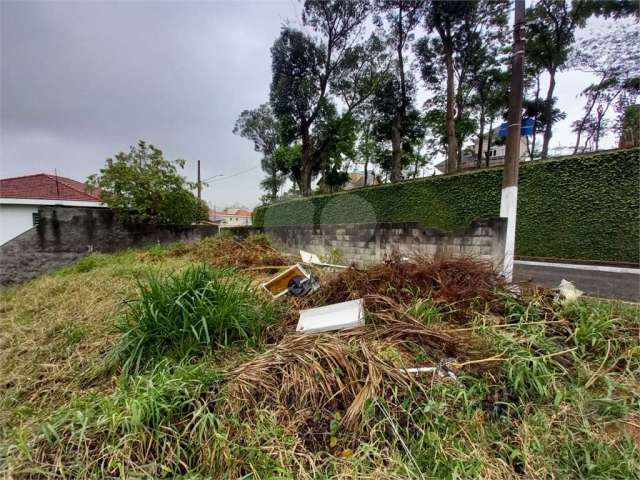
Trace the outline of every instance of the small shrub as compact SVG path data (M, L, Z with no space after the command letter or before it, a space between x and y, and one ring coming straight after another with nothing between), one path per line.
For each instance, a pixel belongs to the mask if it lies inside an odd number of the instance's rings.
M593 304L589 304L582 302L575 302L565 306L564 313L575 321L575 329L573 337L575 345L579 347L581 352L595 354L602 353L606 350L608 340L611 338L614 325L613 316L609 307L605 305Z
M151 358L166 355L182 356L201 352L212 346L225 346L239 341L252 342L257 338L265 324L274 318L274 306L261 298L250 288L249 280L236 274L231 270L219 270L201 265L192 267L177 275L152 275L147 285L139 283L139 298L130 304L129 311L120 319L119 328L124 334L114 353L124 361L125 371L142 369Z

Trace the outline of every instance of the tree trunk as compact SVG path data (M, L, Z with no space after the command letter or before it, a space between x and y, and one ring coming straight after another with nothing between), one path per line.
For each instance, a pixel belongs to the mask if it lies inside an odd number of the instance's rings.
M555 69L549 70L549 85L546 98L545 113L545 126L541 156L544 159L548 157L548 153L549 145L552 134L552 103L555 86Z
M302 136L302 161L300 185L301 194L306 197L311 195L311 186L313 165L312 146L308 129L308 127L303 129Z
M367 187L368 173L369 151L369 131L370 125L366 123L366 127L364 131L364 153L365 157L364 168L364 182L363 186Z
M402 48L404 43L403 34L403 6L401 2L399 7L397 27L398 29L398 42L396 46L397 59L398 63L398 72L400 83L401 93L400 106L394 117L392 124L392 136L391 140L392 144L392 159L391 182L394 183L402 180L402 146L403 134L402 130L406 106L406 88Z
M538 118L534 117L534 125L532 135L531 147L530 156L530 160L533 161L535 156L536 139L537 125L537 119ZM540 77L539 73L536 77L536 87L535 98L536 112L537 110L537 106L539 97L540 89Z
M481 168L482 164L483 150L484 135L485 117L484 107L482 105L480 115L480 128L478 140L477 164L477 168Z
M391 141L392 145L392 157L391 182L394 183L400 181L402 178L402 157L401 142L400 119L400 115L396 114L392 123Z
M363 186L367 186L368 176L368 156L364 164L364 181Z
M493 124L494 120L493 115L490 119L490 122L488 136L487 140L486 161L486 167L490 167L490 158L489 153L491 149L493 136Z
M277 198L278 192L278 175L277 171L274 170L272 174L272 178L271 197L274 202Z
M447 77L446 117L447 147L447 173L455 173L458 169L458 145L455 128L455 104L454 79L453 56L451 47L445 48L445 58Z

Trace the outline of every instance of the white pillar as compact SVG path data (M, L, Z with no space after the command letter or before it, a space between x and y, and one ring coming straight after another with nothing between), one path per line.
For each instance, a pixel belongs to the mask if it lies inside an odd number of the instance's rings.
M508 282L512 282L514 260L515 244L516 222L518 187L516 186L503 187L501 196L500 217L504 217L508 219L506 234L503 267L502 275Z

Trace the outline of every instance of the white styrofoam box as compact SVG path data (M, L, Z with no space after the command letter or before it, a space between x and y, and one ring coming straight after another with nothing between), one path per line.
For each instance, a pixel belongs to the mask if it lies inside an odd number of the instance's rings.
M296 331L304 333L314 333L340 329L356 328L365 324L364 315L364 303L362 299L350 301L300 311L300 316Z

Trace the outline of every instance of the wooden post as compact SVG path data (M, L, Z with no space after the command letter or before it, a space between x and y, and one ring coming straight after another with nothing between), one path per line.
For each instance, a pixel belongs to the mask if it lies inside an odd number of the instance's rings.
M518 188L518 174L520 151L523 82L524 70L524 41L522 35L522 29L524 25L525 0L514 0L515 5L513 35L513 50L508 115L508 130L506 142L505 156L501 199L500 216L508 218L502 274L508 282L512 282L515 248L515 242Z
M201 177L200 160L197 160L197 194L198 200L201 200L201 190L202 188Z

